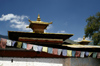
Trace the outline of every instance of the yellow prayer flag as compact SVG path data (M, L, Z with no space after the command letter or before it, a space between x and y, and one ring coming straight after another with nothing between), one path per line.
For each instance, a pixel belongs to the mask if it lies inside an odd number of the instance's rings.
M22 42L17 42L17 48L21 48L22 44Z
M48 47L43 47L42 51L45 52L47 52Z
M67 50L67 56L72 56L72 50Z
M92 53L94 52L89 52L89 57Z

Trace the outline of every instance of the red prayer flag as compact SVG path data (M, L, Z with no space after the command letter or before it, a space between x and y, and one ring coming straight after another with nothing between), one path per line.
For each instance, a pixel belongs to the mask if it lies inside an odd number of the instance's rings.
M81 52L80 51L76 51L75 56L76 57L80 57Z
M57 55L58 53L58 49L57 48L53 48L53 54Z
M97 53L97 58L100 58L100 52Z
M28 50L32 49L33 45L31 44L27 44L27 50Z
M6 47L7 39L1 38L0 48L1 48L5 49Z

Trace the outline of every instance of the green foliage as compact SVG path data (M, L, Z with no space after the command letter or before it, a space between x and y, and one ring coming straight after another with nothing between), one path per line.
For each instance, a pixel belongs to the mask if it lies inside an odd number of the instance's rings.
M95 45L99 44L100 42L100 13L99 11L96 15L92 16L90 16L90 17L86 19L87 24L85 28L85 36L88 37L92 38L93 41Z

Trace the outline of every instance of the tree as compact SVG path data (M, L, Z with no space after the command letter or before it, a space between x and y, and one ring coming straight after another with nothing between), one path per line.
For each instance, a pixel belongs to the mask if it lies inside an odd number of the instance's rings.
M95 45L96 45L100 43L100 13L99 11L96 15L92 16L90 16L90 17L86 19L87 24L85 28L85 37L88 37L92 39L94 44Z

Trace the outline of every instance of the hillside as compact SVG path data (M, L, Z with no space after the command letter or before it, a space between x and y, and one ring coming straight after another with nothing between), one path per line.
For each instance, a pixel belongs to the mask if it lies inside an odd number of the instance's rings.
M0 35L0 41L1 39L1 38L5 38L8 39L8 36Z

